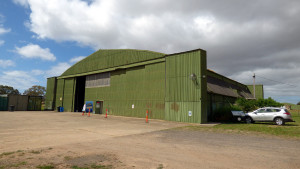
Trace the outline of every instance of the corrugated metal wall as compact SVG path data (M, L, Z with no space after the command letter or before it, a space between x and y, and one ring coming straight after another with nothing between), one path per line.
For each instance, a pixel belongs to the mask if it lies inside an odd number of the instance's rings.
M200 49L192 51L176 54L166 56L166 61L163 54L146 51L146 52L127 50L106 50L94 53L89 58L82 61L73 66L62 75L69 78L68 75L97 70L116 66L122 64L127 64L128 66L117 69L110 72L111 77L110 82L110 86L105 87L85 88L85 101L93 101L95 106L95 101L103 101L103 110L108 109L110 114L126 116L141 117L145 117L147 108L149 111L149 118L162 119L173 121L177 121L199 123L205 123L207 120L207 107L206 58L206 51ZM73 111L76 82L75 77L66 79L57 79L56 102L55 107L59 106L63 106L66 111ZM136 67L132 67L128 64L157 58L156 62L147 63L141 66L135 65L131 65ZM195 74L197 80L193 81L190 77L191 74ZM189 117L189 111L193 114Z
M7 111L8 109L8 96L0 96L0 111Z
M100 50L94 53L81 61L77 63L62 74L62 76L72 75L82 73L89 72L102 69L113 67L130 64L148 60L160 58L164 56L165 54L149 51L143 50L121 49L112 49L108 50Z
M165 118L166 120L186 122L197 123L203 123L207 121L206 113L207 109L206 104L207 100L206 75L206 52L201 50L193 51L171 55L166 57L166 85ZM193 73L196 77L196 81L194 81L190 78ZM192 112L191 117L189 112Z
M55 109L59 106L63 106L63 101L62 103L63 99L64 91L64 86L65 80L63 79L58 79L57 81L56 96L55 105Z
M93 101L95 105L95 101L104 101L104 113L106 108L108 109L110 114L126 116L139 117L145 117L147 108L149 111L149 117L157 119L164 119L164 99L165 77L165 66L164 62L160 62L162 63L157 63L148 65L124 69L111 72L110 87L86 88L85 97L85 101Z
M9 96L5 97L0 96L0 111L7 111L9 106L14 106L14 110L17 111L40 111L41 109L42 97L40 96L36 96L18 95L7 95Z
M264 99L264 94L263 85L259 84L257 85L255 85L255 95L256 99L260 99L260 98ZM252 94L254 94L253 91L253 85L247 85L248 88Z
M9 97L8 106L14 105L13 106L16 108L13 110L18 111L27 111L28 101L28 96L22 95L9 95Z
M75 88L76 81L75 83L75 78L67 78L69 79L65 79L64 86L63 103L64 111L70 112L74 110L74 106Z
M45 98L45 110L51 110L55 109L56 88L56 79L57 81L56 77L51 77L53 78L48 78L47 81L46 100Z
M28 107L27 105L28 109L26 110L31 111L41 111L42 99L42 97L40 96L29 96L28 103Z

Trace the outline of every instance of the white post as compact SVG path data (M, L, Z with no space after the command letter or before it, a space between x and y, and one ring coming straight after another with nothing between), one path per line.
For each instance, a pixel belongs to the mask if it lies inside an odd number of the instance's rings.
M253 94L255 99L256 99L255 88L255 74L254 72L253 79Z

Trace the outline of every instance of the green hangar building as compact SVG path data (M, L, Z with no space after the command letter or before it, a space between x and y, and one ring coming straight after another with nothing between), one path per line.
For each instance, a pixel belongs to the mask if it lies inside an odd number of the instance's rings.
M54 110L60 106L64 108L64 111L73 112L81 112L86 101L93 101L93 111L98 114L105 113L106 109L109 114L122 116L139 117L145 117L147 109L149 112L149 118L193 123L205 123L211 120L213 112L218 108L235 102L236 98L241 97L249 99L254 99L247 86L216 73L207 69L206 51L201 49L171 54L166 54L143 50L121 49L113 50L100 50L73 65L60 76L56 77L48 78L47 82L46 103L45 109Z

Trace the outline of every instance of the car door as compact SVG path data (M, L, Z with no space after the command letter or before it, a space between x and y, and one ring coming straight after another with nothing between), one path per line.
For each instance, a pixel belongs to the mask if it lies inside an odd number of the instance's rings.
M258 109L255 114L254 116L256 117L252 119L255 121L264 121L265 117L266 109Z
M255 121L263 121L265 113L265 109L258 109L258 110L253 112L252 119Z
M277 113L277 109L266 109L266 112L264 118L265 121L273 121L273 119L276 115Z

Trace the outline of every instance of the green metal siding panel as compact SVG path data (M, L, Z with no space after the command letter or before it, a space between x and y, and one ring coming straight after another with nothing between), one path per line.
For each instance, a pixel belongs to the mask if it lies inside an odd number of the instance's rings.
M29 96L28 103L28 111L40 111L41 109L42 101L42 97Z
M110 114L126 116L137 117L145 117L147 108L149 111L149 118L158 119L164 119L164 105L165 71L165 62L153 64L126 69L118 70L111 72L111 83L109 87L86 88L85 99L87 101L103 101L104 107L104 112L107 108ZM133 110L132 105L135 105Z
M57 81L56 77L52 77L54 78L48 78L47 81L46 100L45 98L45 109L47 110L51 110L55 109L55 101L56 97L55 99L56 91L56 81Z
M166 117L164 117L168 120L183 122L196 123L201 123L201 119L200 121L201 115L200 117L201 109L201 102L166 102ZM189 116L189 112L193 113L192 114L192 116Z
M264 94L263 85L259 84L257 85L255 85L255 95L256 99L260 99L260 98L264 99ZM247 85L248 88L253 95L254 95L253 90L253 85Z
M150 60L161 58L165 55L161 53L160 53L142 50L119 49L118 49L114 49L116 50L100 50L96 52L84 59L74 65L62 74L62 76L65 76L78 74L95 71L119 66L131 64L140 62Z
M64 111L69 112L73 111L74 107L73 109L73 105L75 94L74 96L75 84L75 78L67 78L69 79L65 79L64 92L63 99L63 103Z
M142 66L146 65L151 64L162 62L166 61L165 60L164 58L159 58L161 59L158 59L147 61L136 63L120 66L98 70L93 71L89 72L82 73L71 75L61 76L57 78L60 79L73 77L76 77L90 75L99 73L115 71L116 70L129 68L133 67Z
M9 106L11 105L15 106L15 109L13 110L18 111L27 111L28 103L28 97L30 96L24 95L9 95L8 98L9 96L8 100L8 104Z
M166 73L167 83L167 91L166 100L167 102L182 101L186 102L193 101L199 101L201 96L200 88L201 72L200 66L201 60L200 53L198 50L197 52L185 53L176 55L168 56L166 60L167 64L166 69L167 69ZM199 85L195 85L195 84L190 78L190 74L195 74L197 77L197 81Z
M57 87L56 94L55 107L56 110L56 107L61 106L63 106L62 100L63 101L64 85L65 80L64 79L60 79L58 80L57 81Z
M4 97L0 96L0 111L7 111L8 109L8 97L4 96L2 96Z
M206 83L205 75L206 77L206 52L202 50L193 51L171 55L166 57L166 95L165 118L166 120L187 122L198 123L205 123L207 119L206 116L207 109L206 104L207 100ZM196 74L196 82L190 79L191 74ZM190 111L192 112L192 117L187 113Z

